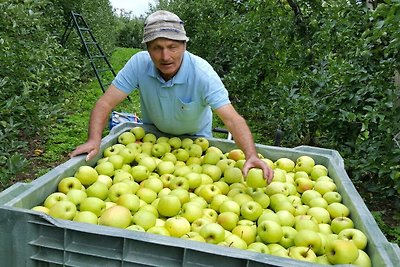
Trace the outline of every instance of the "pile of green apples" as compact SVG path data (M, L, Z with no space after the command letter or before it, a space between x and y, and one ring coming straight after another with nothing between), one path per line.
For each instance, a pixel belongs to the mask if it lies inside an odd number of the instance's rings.
M73 177L62 178L58 185L58 190L47 197L42 205L33 207L33 210L47 213L52 217L84 223L95 224L180 238L300 260L330 265L339 264L352 264L358 266L371 266L371 260L366 252L367 236L355 227L350 215L350 210L342 202L342 198L334 182L328 175L328 170L325 166L317 164L311 156L303 155L296 159L280 158L274 161L259 155L275 172L272 182L267 184L260 169L252 168L244 178L241 170L245 162L245 154L238 148L226 151L211 145L205 137L192 138L157 136L138 125L119 135L116 144L106 148L94 167L86 165L79 167Z

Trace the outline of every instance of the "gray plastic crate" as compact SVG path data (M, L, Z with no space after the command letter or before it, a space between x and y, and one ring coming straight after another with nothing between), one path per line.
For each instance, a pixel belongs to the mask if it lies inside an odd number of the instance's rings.
M92 225L56 219L44 214L30 210L30 208L43 202L48 195L56 190L58 182L64 177L73 175L79 166L88 164L93 166L100 156L88 162L81 156L71 159L30 183L18 183L0 193L0 255L2 266L12 267L29 266L193 266L247 266L251 267L262 266L320 266L315 264L269 255L193 241L96 225ZM400 266L400 250L398 245L387 241L350 180L344 168L343 160L337 151L305 146L293 148L272 147L258 144L257 151L272 160L284 157L295 159L301 155L309 155L319 164L327 165L330 175L334 180L343 198L343 203L349 207L355 226L366 234L369 240L367 251L371 258L373 266ZM102 149L116 143L118 135L137 125L129 122L116 126L102 141ZM226 151L237 147L231 140L211 138L209 143ZM143 125L147 131L160 135L154 127Z

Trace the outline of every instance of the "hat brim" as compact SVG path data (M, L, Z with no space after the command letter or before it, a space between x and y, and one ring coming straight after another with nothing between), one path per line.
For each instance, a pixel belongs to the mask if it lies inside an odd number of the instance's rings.
M164 38L176 41L183 41L188 42L189 40L189 38L187 36L180 33L170 32L159 32L154 34L145 36L142 41L143 44L146 43L150 42L158 38Z

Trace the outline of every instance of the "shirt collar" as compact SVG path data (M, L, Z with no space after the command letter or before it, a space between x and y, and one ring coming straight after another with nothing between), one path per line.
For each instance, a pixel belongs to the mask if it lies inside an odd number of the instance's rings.
M159 73L153 62L150 60L148 71L147 70L148 75L159 80L160 82L171 86L175 84L181 84L186 82L187 81L188 71L187 65L189 64L189 56L187 51L185 51L183 56L182 63L179 70L178 71L174 77L170 80L166 82L164 80Z

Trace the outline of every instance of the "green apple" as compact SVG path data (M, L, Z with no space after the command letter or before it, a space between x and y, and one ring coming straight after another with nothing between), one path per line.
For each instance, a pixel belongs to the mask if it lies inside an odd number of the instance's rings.
M262 213L263 212L263 208L262 207L258 202L254 201L247 201L249 202L244 202L241 206L241 214L243 218L248 220L255 221L257 220Z
M130 190L132 190L131 186L129 184L122 182L118 182L120 183L113 184L109 189L108 193L108 197L112 202L116 202L118 198L122 195L126 193L134 193Z
M245 178L247 186L254 188L259 188L268 186L267 185L267 183L263 175L263 171L261 169L257 168L253 168L249 170L246 177Z
M328 170L325 166L317 164L315 164L310 173L311 179L315 181L320 177L323 176L327 176L328 174Z
M88 197L82 201L79 206L81 212L82 211L90 211L97 215L95 216L100 216L104 211L106 207L105 202L102 200L96 197Z
M206 242L204 238L201 236L199 232L197 232L191 231L187 233L181 237L183 239L196 241L201 242Z
M315 198L310 200L308 205L311 207L320 207L326 209L328 207L328 203L327 202L323 197L318 197L320 198Z
M313 189L314 185L314 181L308 178L299 178L295 180L295 182L296 188L299 193L304 193L305 191Z
M335 192L326 192L323 196L323 198L327 201L328 205L334 202L336 202L341 203L342 199L341 195L339 194L341 193Z
M265 243L276 243L280 241L282 239L283 235L283 231L281 226L277 223L273 221L268 220L264 220L258 225L257 229L257 233L261 240Z
M131 173L133 177L136 182L140 182L148 178L150 174L150 173L149 169L145 166L141 165L137 165L133 167L132 166Z
M68 200L61 200L63 201L59 201L49 208L49 212L48 214L53 217L56 218L67 220L72 220L74 217L77 211L75 204Z
M345 217L349 216L350 212L350 211L348 208L348 207L341 203L336 202L332 202L334 203L329 204L327 208L326 208L327 210L330 214L331 218L344 217Z
M106 159L107 158L112 155L114 154L118 154L121 149L121 147L114 145L109 147L108 147L104 149L103 155Z
M199 144L194 143L185 148L188 152L189 153L189 157L199 158L201 157L203 153L203 149L202 148Z
M131 129L130 128L130 132L134 134L136 139L136 140L140 140L144 137L146 133L144 128L140 126L136 126Z
M292 172L295 166L295 162L292 160L288 158L282 157L284 158L280 158L274 162L275 166L275 167L283 170L287 172Z
M82 187L82 185L79 179L75 177L64 177L58 184L58 191L63 193L66 194L72 189L81 189Z
M297 231L304 230L311 230L315 232L318 232L319 229L317 221L315 218L309 215L299 215L295 217L295 223L294 227Z
M270 254L269 251L268 246L265 244L261 242L255 242L248 245L247 250L256 252L266 254Z
M124 157L121 154L117 153L119 154L109 156L108 158L108 162L112 163L115 171L116 170L121 169L125 162L125 161ZM104 173L102 174L106 174L106 175L108 174ZM111 176L110 174L109 176Z
M209 175L212 179L215 182L219 180L220 180L221 176L222 176L222 172L220 168L218 166L206 163L205 162L202 166L202 173Z
M190 185L188 179L184 178L186 177L178 176L176 176L172 178L169 184L169 188L172 190L174 189L181 188L187 190L189 190Z
M223 202L230 199L229 197L223 194L219 194L215 196L214 196L210 204L209 203L209 207L213 209L218 212L219 212L220 207Z
M333 233L338 234L343 230L345 229L354 228L354 224L352 220L348 217L337 217L331 220L331 228Z
M329 224L331 221L330 215L328 211L324 208L320 207L312 207L307 210L307 214L312 216L316 219L318 224Z
M137 196L148 204L151 204L157 197L157 193L149 188L143 187L140 187L136 193Z
M287 187L285 184L285 183L277 181L272 181L271 183L267 185L265 189L265 193L270 197L275 194L282 194L286 196L290 195L289 194L289 190L288 192Z
M170 236L170 234L168 230L163 226L155 226L157 225L154 226L150 228L146 231L148 233L160 235L166 236Z
M247 202L252 201L253 201L252 197L249 195L245 193L240 193L235 195L232 197L232 201L233 200L239 204L239 206L243 206L241 205Z
M152 133L145 133L145 134L142 139L143 144L144 143L146 142L154 144L156 143L157 139L156 135Z
M126 147L122 149L118 152L118 155L122 156L124 165L125 164L131 164L134 160L136 156L139 152L129 147Z
M88 197L96 197L101 199L104 200L108 197L108 188L104 183L96 181L96 182L91 185L86 189L86 193Z
M277 168L275 168L274 171L274 173L272 181L282 182L286 182L287 180L286 175L287 177L287 172L284 170Z
M43 205L47 208L49 209L54 205L59 202L64 200L68 200L68 198L66 194L61 192L56 192L52 193L48 196L46 198Z
M293 227L295 222L295 217L290 211L286 210L280 210L276 212L277 217L278 216L280 223L281 226L288 226Z
M98 176L98 174L96 170L93 167L85 165L84 166L80 166L76 172L75 171L74 177L78 178L82 185L87 186L91 185L93 183L97 180Z
M297 158L295 167L295 171L304 171L308 174L310 174L312 170L312 169L315 165L315 163L314 159L309 156L304 155Z
M95 182L101 182L107 186L107 188L110 188L113 183L113 179L109 176L105 175L99 175L97 181Z
M142 158L145 156L152 156L152 148L154 144L151 142L142 142L140 145L141 149L141 153L140 153L136 155L135 160L137 162Z
M349 240L353 242L357 247L358 249L363 250L366 248L367 244L367 238L366 236L361 230L352 228L348 228L343 230L338 233L338 239Z
M174 173L175 169L175 164L171 161L165 161L163 160L157 164L156 170L159 175L167 174L171 174Z
M81 212L77 212L73 219L73 221L78 222L80 222L92 224L98 224L98 217L93 212L89 211L79 211Z
M119 205L115 205L115 206L109 208L104 211L101 215L98 221L98 224L101 225L110 226L120 228L127 228L131 223L131 213L128 208Z
M233 160L228 158L223 158L219 160L216 164L216 166L218 166L221 170L222 173L224 173L227 168L230 167L235 167L235 163L237 163ZM242 182L241 180L240 182Z
M161 175L159 179L162 181L164 188L169 188L170 184L172 180L175 176L172 174L165 174Z
M112 179L113 184L115 184L121 182L125 180L134 180L133 175L132 176L131 172L121 170L117 170L115 173L113 178ZM132 172L132 169L131 170Z
M160 158L166 153L168 152L168 149L164 144L160 143L155 143L152 147L151 151L151 155L155 157Z
M187 148L192 144L194 143L194 140L190 138L186 137L185 137L181 139L181 148L187 149L185 148Z
M156 220L156 215L154 215L154 213L147 210L143 210L139 209L132 217L132 222L133 224L141 226L146 231L152 227L155 226Z
M236 227L239 220L239 216L235 213L230 211L226 212L223 212L218 215L217 222L219 224L225 229L229 231L233 230Z
M184 217L180 216L173 216L175 217L168 218L165 222L165 227L169 232L172 237L175 237L180 238L185 235L191 231L191 225L188 220Z
M71 189L67 194L67 199L73 203L79 208L80 203L86 198L87 198L87 194L86 191L79 189Z
M351 264L355 262L359 256L359 250L355 244L351 241L347 240L340 240L339 239L332 241L332 242L329 246L327 255L328 259L331 264Z
M263 209L267 208L270 204L270 199L268 195L263 192L259 192L261 191L257 192L256 192L251 195L252 198L261 205Z
M238 183L240 183L244 181L243 173L242 172L239 168L231 166L227 166L224 171L223 173L224 181L229 184Z
M190 197L189 202L193 202L201 206L203 209L207 207L208 205L208 203L202 198L196 195L194 197Z
M134 152L135 156L136 159L136 155L141 153L142 152L142 148L141 143L135 142L136 143L131 143L125 146L125 147L130 149ZM117 155L119 153L118 151Z
M245 155L243 151L240 149L233 149L229 151L228 154L227 158L234 160L234 161L243 160L245 159Z
M130 193L125 193L119 197L115 203L118 205L123 206L129 209L132 214L133 214L139 210L140 204L139 197L134 194Z
M222 179L220 180L213 183L213 184L220 188L222 194L226 195L230 190L230 188L228 184Z
M134 143L136 140L136 139L135 135L131 132L125 132L121 134L120 134L117 139L120 144L126 145L130 143Z
M303 204L308 205L311 200L316 198L318 197L322 197L322 196L318 191L312 190L306 190L308 191L304 191L301 196L301 200Z
M313 263L317 261L317 257L314 251L308 247L302 246L296 246L288 249L288 253L289 257L294 259L309 262L313 262Z
M319 230L319 232L323 234L331 234L334 232L332 232L330 224L326 223L320 223L318 224Z
M240 206L236 201L229 199L221 203L219 207L219 211L220 213L224 212L229 211L236 213L238 215L240 215Z
M197 219L193 222L192 221L191 227L191 231L197 232L199 233L201 228L205 225L213 222L208 219L204 217L202 217Z
M368 254L364 251L359 249L359 255L358 257L352 264L356 266L365 267L371 267L372 265L371 260Z
M188 173L184 176L188 182L189 184L189 189L193 190L200 186L202 183L202 178L200 174L200 173L195 172L191 172L189 173Z
M288 250L286 249L282 246L278 244L274 243L270 244L267 244L267 246L270 252L269 254L273 255L274 256L290 258L288 254Z
M328 192L336 191L337 189L337 187L335 183L330 181L317 181L314 185L314 190L318 191L321 195L323 195Z
M262 221L269 220L273 221L279 224L281 224L281 221L279 217L276 213L272 211L270 212L265 212L268 210L265 210L260 216L257 221L258 226Z
M178 136L175 136L171 137L168 141L168 142L171 146L172 149L177 149L181 148L182 144L182 142L181 138L177 137Z
M203 214L202 217L207 219L212 222L216 222L218 217L218 213L214 210L210 208L206 208L202 210Z
M165 153L161 158L161 160L166 161L170 161L174 163L174 165L177 161L177 158L176 157L173 153L169 152Z
M182 205L180 200L177 196L173 195L167 195L160 197L159 200L157 207L157 212L158 210L159 214L165 217L171 217L175 216L180 212L181 208Z
M138 162L138 166L145 166L150 171L148 172L153 172L156 168L157 167L157 163L155 159L156 158L150 157L144 157Z
M175 155L175 156L178 162L179 161L186 162L189 158L190 157L189 152L185 149L181 148L177 148L177 149L172 150L172 154Z
M99 175L103 175L110 176L110 177L114 175L114 166L110 161L109 163L108 159L107 157L107 161L103 162L100 163L95 166L95 169Z
M211 223L204 225L200 230L200 235L205 239L207 243L216 244L220 243L221 242L225 239L225 231L223 227L217 223Z
M142 227L138 225L130 225L124 229L127 229L125 230L135 231L142 232L146 232L143 227Z
M238 221L238 225L232 229L231 233L238 236L242 239L249 245L255 242L257 233L257 227L255 224L249 225L241 224L240 225Z
M294 239L297 234L297 229L296 231L293 227L287 226L282 226L283 235L281 239L278 243L284 247L286 249L291 247L294 246Z
M319 251L320 250L322 245L322 241L320 236L317 232L310 230L305 229L297 232L296 237L295 235L294 242L295 246L300 247L306 247L311 249L315 252Z
M140 187L140 185L136 182L132 180L123 180L121 183L127 184L129 189L129 192L135 194Z
M224 245L228 247L236 248L245 250L246 248L247 250L247 243L242 239L239 236L235 235L230 235L226 237L225 237L224 241L218 244Z
M187 202L182 205L181 213L180 211L180 216L181 216L187 219L189 222L190 223L194 222L195 220L202 217L203 215L203 209L200 204L199 204L195 202Z
M164 188L163 183L159 178L151 177L142 182L142 184L144 188L148 188L157 193L157 194Z
M223 155L218 152L212 151L208 151L204 154L203 159L203 164L215 165L221 160L222 156Z
M214 196L221 194L221 191L219 187L213 184L205 184L200 190L198 194L198 195L203 198L208 202L206 203L211 203L212 200Z

